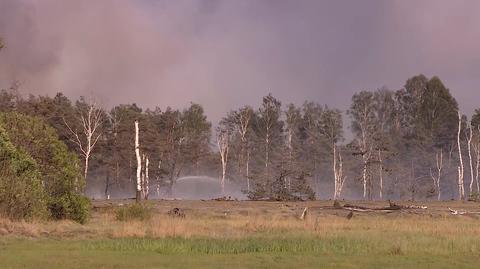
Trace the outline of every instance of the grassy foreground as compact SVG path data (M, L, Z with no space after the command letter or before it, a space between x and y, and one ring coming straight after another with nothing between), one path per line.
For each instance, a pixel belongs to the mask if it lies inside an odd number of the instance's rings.
M480 263L478 252L472 249L463 253L453 250L459 246L452 242L441 243L445 250L435 249L433 254L425 249L417 253L407 250L396 244L389 245L384 242L365 238L364 240L340 238L318 239L304 238L300 237L269 239L265 240L260 238L223 240L217 239L125 239L66 241L46 239L32 240L19 239L3 241L0 248L0 260L1 268L292 268L296 267L307 268L470 268L477 268ZM423 238L416 243L429 245L436 240ZM478 242L464 243L478 248Z
M356 214L350 221L344 216L349 212L330 209L324 204L310 204L311 212L306 220L298 220L298 214L305 205L270 203L261 204L247 203L230 204L222 203L184 203L157 205L155 213L151 219L139 221L115 221L114 209L109 207L95 211L92 220L84 226L69 222L39 223L19 223L0 219L0 268L480 268L480 219L475 216L451 216L448 212L443 214L443 204L435 210L403 212L399 214ZM169 218L164 210L179 205L186 209L187 215L185 219Z

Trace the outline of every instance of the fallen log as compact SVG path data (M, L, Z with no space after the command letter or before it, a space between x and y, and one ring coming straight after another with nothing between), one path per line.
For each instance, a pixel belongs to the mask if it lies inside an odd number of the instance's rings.
M428 207L427 206L407 205L398 205L393 202L389 200L390 208L408 209L428 209Z
M379 208L361 208L345 206L344 205L343 209L351 211L360 212L383 212L387 213L394 212L395 210Z
M456 210L449 208L448 208L452 215L466 215L471 214L475 215L480 214L480 212L476 212L470 211L471 212L464 210Z
M373 212L377 211L382 212L392 212L397 210L408 209L427 209L427 207L426 206L422 206L408 205L407 206L403 205L399 205L389 201L389 206L385 207L375 207L373 208L355 205L347 204L343 205L343 209L359 212Z
M222 197L211 199L213 201L238 201L238 199L236 198L234 198L230 196L224 196Z
M392 206L385 207L381 207L377 208L377 207L372 208L361 206L346 204L342 207L345 209L360 212L364 212L383 211L390 211L399 210L402 208L397 206L392 207Z

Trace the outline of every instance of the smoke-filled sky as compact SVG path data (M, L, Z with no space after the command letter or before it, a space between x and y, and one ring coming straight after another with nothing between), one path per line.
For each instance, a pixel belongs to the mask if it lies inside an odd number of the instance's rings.
M378 1L268 0L146 0L142 1L112 0L0 0L0 33L7 47L0 52L0 87L6 87L14 80L21 81L22 93L49 94L62 91L71 97L93 94L107 106L133 102L152 108L156 106L182 108L192 101L202 104L211 120L216 121L229 110L247 104L257 106L263 96L270 92L285 103L293 102L299 104L307 99L345 110L349 105L352 94L357 91L385 86L391 89L400 89L407 78L420 73L430 76L438 75L458 100L464 113L470 114L480 103L480 1L416 0Z

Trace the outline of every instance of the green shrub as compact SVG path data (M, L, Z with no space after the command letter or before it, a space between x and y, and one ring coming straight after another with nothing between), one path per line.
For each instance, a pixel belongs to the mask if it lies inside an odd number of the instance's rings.
M88 200L79 193L85 185L78 159L75 154L69 152L66 145L59 140L55 130L39 118L27 116L16 113L0 113L0 125L1 129L0 140L0 150L2 154L0 161L0 167L6 167L14 174L2 180L4 186L10 186L7 195L11 195L8 202L2 201L0 193L0 203L5 208L9 208L8 203L22 202L23 192L35 190L41 192L44 196L32 195L29 199L29 205L37 207L42 207L49 210L50 216L55 219L70 219L82 223L86 221L89 215L90 206ZM17 184L17 178L30 184ZM28 213L19 215L32 215Z
M24 152L18 149L10 142L6 130L0 126L0 214L13 219L25 219L29 220L35 218L45 218L47 215L46 204L47 198L40 179L41 175L36 162Z
M2 169L0 177L0 215L13 219L18 220L22 219L26 220L39 219L46 219L48 216L48 212L46 209L46 197L40 182L37 178L25 177L19 176L8 169Z
M151 219L153 211L153 210L148 204L142 203L135 203L124 207L120 208L116 211L116 220L121 221L125 221L138 220L142 221Z
M62 197L54 198L51 199L48 205L49 210L52 218L57 219L70 219L83 224L87 221L89 216L89 212L91 205L89 199L84 196L75 193L71 193Z

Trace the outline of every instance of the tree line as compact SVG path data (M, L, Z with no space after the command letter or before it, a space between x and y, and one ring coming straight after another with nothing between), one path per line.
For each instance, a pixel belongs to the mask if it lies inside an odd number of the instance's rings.
M92 190L106 197L124 194L132 195L140 189L143 198L170 196L178 178L185 175L207 175L219 178L219 184L236 183L252 199L268 199L281 200L348 197L366 199L462 199L479 194L480 144L480 110L469 120L461 115L456 101L438 77L429 78L419 75L407 80L403 89L393 91L385 88L355 93L350 107L346 112L351 126L344 127L341 110L307 101L301 107L291 103L285 106L271 94L263 97L260 108L245 106L231 111L221 119L214 129L208 120L201 105L193 103L183 110L168 108L143 109L135 104L119 105L107 110L93 101L83 97L73 102L61 93L53 97L31 95L25 99L18 92L18 85L2 91L0 97L0 111L10 112L39 117L55 129L58 136L82 161L83 176ZM135 146L135 122L138 122L139 138L138 153ZM344 129L350 127L353 137L349 142L345 140Z

